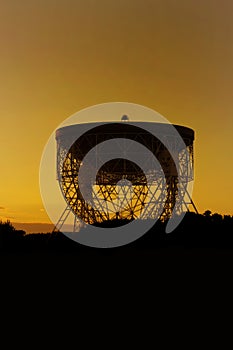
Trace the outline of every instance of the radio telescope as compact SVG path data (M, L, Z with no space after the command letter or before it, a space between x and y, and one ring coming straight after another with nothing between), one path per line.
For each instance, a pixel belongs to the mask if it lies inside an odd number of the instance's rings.
M77 224L81 222L85 224L98 225L111 221L119 224L125 220L150 219L159 218L163 220L169 219L175 209L177 215L185 211L189 211L191 207L198 212L188 192L188 184L193 181L193 174L194 160L193 153L194 131L187 127L179 125L173 125L174 132L171 132L170 124L146 122L129 122L128 115L123 115L120 122L102 123L87 123L90 128L77 139L76 135L82 124L76 124L63 127L56 130L57 152L57 179L66 204L65 209L56 225L56 230L60 230L71 211L74 216L74 231ZM85 182L91 172L95 171L94 162L103 156L103 153L98 153L98 146L107 141L118 139L120 148L126 140L139 143L149 151L152 157L157 158L161 168L150 168L150 157L145 157L141 154L134 155L141 159L141 165L145 161L145 166L138 166L135 161L122 157L113 158L103 164L98 170L89 190L91 201L87 201L83 193L83 188L90 186ZM88 164L84 157L95 147L95 160ZM79 182L80 170L85 165L86 175L81 185ZM118 208L117 198L124 202L125 200L125 205ZM158 138L147 130L156 130ZM131 152L134 152L133 146Z

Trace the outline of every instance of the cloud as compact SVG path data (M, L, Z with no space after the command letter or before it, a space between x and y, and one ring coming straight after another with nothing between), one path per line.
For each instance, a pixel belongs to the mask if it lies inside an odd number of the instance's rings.
M22 223L12 222L13 226L17 229L20 229L26 231L26 233L51 233L54 228L54 225L50 223Z
M2 210L7 209L5 207L1 206L0 205L0 210Z

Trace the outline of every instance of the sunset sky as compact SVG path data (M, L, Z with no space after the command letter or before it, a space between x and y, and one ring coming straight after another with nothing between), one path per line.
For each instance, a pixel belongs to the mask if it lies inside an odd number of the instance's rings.
M19 228L38 232L49 229L49 220L41 202L39 183L39 166L43 149L50 135L62 121L81 109L104 102L119 101L131 102L147 106L160 113L173 123L187 126L195 129L195 178L193 198L200 214L209 209L213 212L233 215L233 20L233 0L46 0L0 0L0 153L1 164L0 181L0 220L8 219Z

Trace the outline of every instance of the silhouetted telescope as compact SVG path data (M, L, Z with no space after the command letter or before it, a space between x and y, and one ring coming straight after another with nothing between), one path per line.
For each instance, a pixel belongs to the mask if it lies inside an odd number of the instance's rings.
M187 127L162 123L142 122L131 122L125 114L119 122L76 124L60 128L56 131L57 151L57 178L68 209L73 212L77 220L81 219L83 222L94 225L100 224L110 220L126 220L155 218L159 217L164 220L170 218L175 207L178 214L184 211L189 211L191 205L196 210L188 190L188 185L193 179L193 168L194 162L193 153L194 131ZM116 141L116 147L119 151L117 157L110 158L104 163L99 162L101 158L105 157L109 150L108 148L101 148L105 141ZM126 152L129 157L125 157L124 146L127 140L132 149ZM140 144L141 149L146 149L145 156L136 150L135 143ZM89 199L91 195L91 201L87 201L82 192L88 186ZM82 176L82 183L80 183L80 170L85 165L86 176ZM89 161L85 158L91 150L95 150L94 155ZM152 158L156 158L160 166L154 167ZM96 173L90 186L90 173ZM96 164L102 164L97 171ZM140 164L136 163L135 159L140 159ZM121 203L119 207L119 198Z

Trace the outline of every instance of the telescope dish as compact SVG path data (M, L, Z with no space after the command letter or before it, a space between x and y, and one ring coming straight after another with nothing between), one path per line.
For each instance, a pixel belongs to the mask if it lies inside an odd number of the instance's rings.
M127 115L123 115L121 119L122 123L104 123L100 125L96 123L86 123L90 128L77 139L78 130L86 124L76 124L63 127L56 131L57 149L57 176L63 196L69 208L77 218L81 219L85 224L100 225L115 219L119 224L125 220L131 221L138 218L143 219L158 219L167 220L172 217L173 209L177 206L178 210L176 214L180 214L191 204L188 198L184 200L187 184L193 180L193 152L194 130L180 125L173 125L172 130L169 124L163 123L137 122L126 123L129 119ZM85 157L93 148L117 138L112 160L108 159L110 152L109 148L93 153L95 162L89 160L85 161ZM132 146L128 148L128 158L118 156L114 154L121 154L122 146L126 141ZM138 143L145 147L151 154L141 150L140 155L132 145L132 142ZM96 161L101 164L96 174L94 182L88 180L89 175L96 172ZM82 193L85 188L90 189L90 202L86 201ZM80 171L84 165L85 173L84 179L80 182ZM124 207L120 208L116 198L124 199ZM147 130L148 126L160 136L156 137ZM158 159L159 167L154 167L153 158ZM100 162L105 156L108 160L104 164ZM182 195L178 196L179 188L182 188ZM173 158L177 159L177 167ZM138 159L139 163L134 160Z

